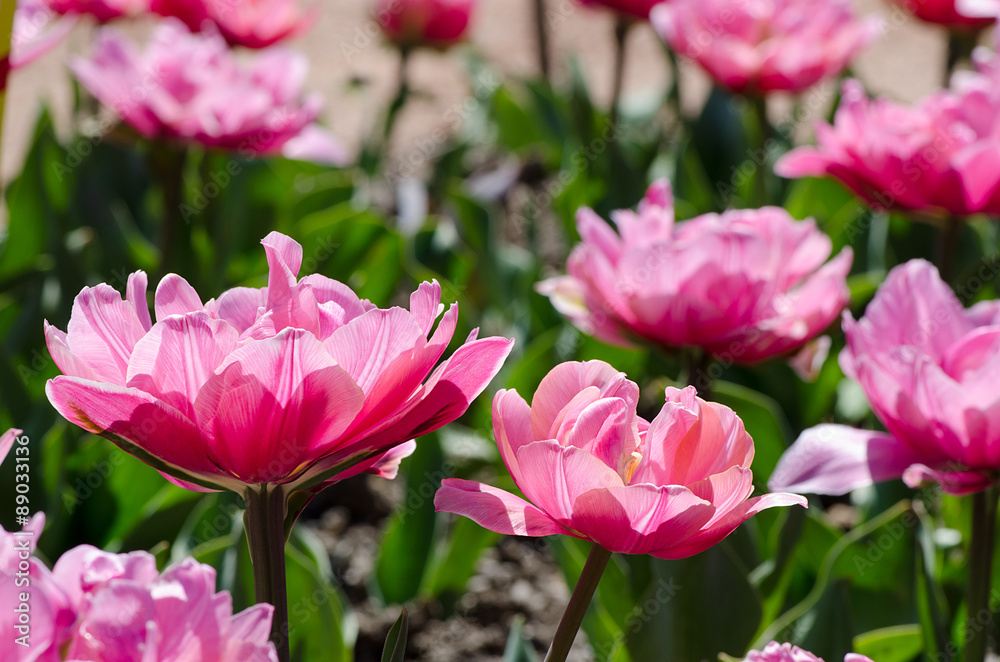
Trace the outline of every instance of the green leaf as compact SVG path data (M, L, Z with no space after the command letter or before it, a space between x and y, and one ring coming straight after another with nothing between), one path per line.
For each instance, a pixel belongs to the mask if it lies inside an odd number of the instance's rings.
M408 617L406 608L403 608L399 617L389 631L381 659L382 662L403 662L408 634Z
M855 652L880 662L910 662L923 651L923 638L922 629L919 624L907 624L870 631L856 636L853 641L853 647Z
M450 607L462 596L468 581L474 573L476 564L484 551L496 543L500 536L464 517L454 518L454 525L450 534L444 541L432 567L428 584L428 592Z
M403 604L417 596L421 587L431 555L435 538L436 516L433 499L443 477L444 458L437 435L428 435L420 440L413 455L404 461L400 474L405 477L407 495L402 507L392 517L385 531L380 548L375 570L375 579L378 590L385 602L391 604Z
M505 649L503 658L503 662L538 662L539 658L530 641L524 637L523 629L525 621L523 615L518 614L514 619Z
M747 431L753 439L755 451L753 465L754 483L759 487L764 487L781 456L787 448L789 435L789 427L779 405L770 397L742 386L726 382L717 382L713 387L713 397L716 401L733 409L742 420Z

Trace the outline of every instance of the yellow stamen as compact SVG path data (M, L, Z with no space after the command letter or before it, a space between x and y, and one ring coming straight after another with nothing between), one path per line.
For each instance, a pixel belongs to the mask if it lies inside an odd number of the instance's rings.
M626 473L625 480L626 484L630 483L635 472L637 470L642 459L642 455L637 451L633 451L631 454L631 458L626 467Z

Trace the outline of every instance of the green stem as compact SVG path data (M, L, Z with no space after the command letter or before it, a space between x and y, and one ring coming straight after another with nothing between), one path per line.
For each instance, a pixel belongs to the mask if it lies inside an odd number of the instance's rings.
M409 68L411 50L401 47L398 72L397 90L388 110L384 127L382 139L385 147L388 148L396 121L400 112L405 105L410 95Z
M997 491L994 486L973 495L973 507L969 548L967 607L967 626L966 635L968 639L964 658L965 662L984 662L987 656L988 640L988 629L979 618L982 614L990 615L989 596L991 585L992 564L997 510Z
M611 104L609 114L610 123L613 128L617 126L619 115L618 107L623 88L627 39L629 30L633 23L630 18L622 14L618 14L614 30L616 47L615 56L615 64Z
M534 0L534 18L536 30L536 42L539 70L542 76L546 81L550 81L550 73L549 40L548 27L546 17L545 0Z
M755 180L757 200L757 207L767 205L769 201L769 183L770 169L768 161L769 151L768 147L773 136L773 130L767 117L767 101L765 95L761 94L753 97L754 112L757 125L757 132L759 161L756 165L756 173Z
M962 220L949 215L940 229L937 247L936 263L941 277L945 282L950 282L953 276L955 260L962 228Z
M696 388L698 396L704 400L711 400L713 381L708 371L712 358L708 353L698 349L691 349L684 352L686 379L687 384Z
M565 662L602 575L612 556L611 552L594 543L587 559L579 579L564 613L544 662Z
M285 561L285 494L279 486L261 485L256 489L250 488L243 494L246 507L244 518L253 569L256 601L273 605L274 609L270 639L277 647L279 662L290 662L290 653L288 635L288 609Z

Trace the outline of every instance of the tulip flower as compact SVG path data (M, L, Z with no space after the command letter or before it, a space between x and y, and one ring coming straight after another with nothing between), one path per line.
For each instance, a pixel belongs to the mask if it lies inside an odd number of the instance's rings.
M305 57L279 48L261 53L245 64L237 59L221 36L210 28L199 34L192 34L175 19L167 19L156 29L145 51L140 53L133 44L109 28L101 30L93 55L88 59L75 58L71 67L83 86L143 136L236 151L245 156L284 154L294 159L304 152L330 164L343 164L347 158L341 145L328 133L314 124L322 103L316 95L303 96L302 88L308 68Z
M273 232L262 241L271 271L266 289L237 287L206 303L182 277L170 274L160 282L155 295L155 324L146 305L146 274L137 271L128 278L125 300L107 284L85 289L76 297L67 333L46 324L45 333L50 353L63 375L46 383L48 399L64 417L88 431L106 437L180 485L192 489L230 489L242 494L247 505L247 529L260 600L277 607L272 638L282 642L281 659L287 661L287 605L284 593L284 533L305 502L289 507L289 498L307 498L327 484L366 470L392 477L402 456L413 450L411 440L457 419L496 375L513 344L505 338L477 339L477 331L435 370L458 324L455 304L445 314L438 283L424 283L410 296L410 309L381 309L359 298L345 285L317 274L298 279L303 247L284 235Z
M301 34L314 23L317 15L316 10L304 10L299 0L151 0L150 8L155 13L180 19L193 31L200 31L206 24L213 25L231 45L241 46L257 49L264 48Z
M636 212L619 210L612 215L617 232L587 207L577 213L577 226L583 242L572 250L567 266L569 275L540 282L537 290L550 297L554 306L584 332L611 344L626 345L638 338L666 348L696 347L731 362L752 363L800 349L830 324L842 310L850 295L845 281L853 258L849 247L828 263L832 241L817 229L813 220L795 221L784 209L732 210L720 215L709 214L675 224L670 189L666 180L653 183Z
M655 29L674 51L697 62L720 85L738 94L760 95L776 91L799 92L823 80L838 75L858 53L878 35L881 23L874 18L857 19L847 0L834 0L818 3L813 0L750 0L746 2L727 0L669 0L653 9L650 19Z
M653 7L664 1L662 0L581 0L582 4L587 6L607 8L626 16L644 20L649 19L650 13Z
M60 647L67 640L68 630L75 618L66 596L53 579L48 568L33 556L37 541L44 527L45 519L44 513L39 512L30 517L20 532L9 533L0 526L0 627L5 635L0 640L0 659L12 662L61 662ZM23 456L16 449L26 447L17 442L21 438L21 430L11 429L0 436L0 464L14 447L16 457Z
M361 300L345 285L317 274L296 279L302 260L302 246L282 234L272 233L262 241L271 269L266 289L234 288L205 304L189 284L177 274L164 277L156 291L154 324L145 303L146 275L140 271L130 275L125 300L107 284L84 289L75 300L67 334L46 323L45 333L50 353L64 375L49 381L46 390L51 403L71 422L109 439L188 487L245 491L248 486L274 484L289 492L329 480L359 464L370 469L381 455L402 443L436 429L460 416L497 373L513 342L502 338L476 339L476 333L431 374L451 339L457 323L457 306L453 305L430 334L443 309L439 284L423 283L411 297L410 311L399 308L383 310Z
M912 487L931 479L940 483L945 491L959 495L981 490L993 483L1000 466L1000 422L997 405L1000 400L994 366L1000 364L1000 304L989 300L966 310L929 262L914 260L892 270L860 320L844 315L847 346L839 358L846 375L861 384L876 415L889 432L862 430L840 425L822 425L805 431L781 459L770 481L771 488L818 494L842 494L873 483L901 477Z
M955 79L955 89L934 93L911 108L885 99L868 100L859 81L844 82L841 104L836 113L833 127L822 123L817 128L817 146L796 148L781 158L774 168L779 175L791 178L830 175L878 210L895 209L937 216L961 217L981 213L1000 213L1000 144L996 139L1000 126L1000 96L996 73L966 72Z
M387 39L401 49L406 50L421 46L439 49L447 48L463 40L468 29L472 13L476 4L475 0L379 0L376 10L376 17Z
M746 655L744 662L823 662L822 659L810 652L788 643L781 644L771 641L762 651L752 650ZM873 662L870 658L856 653L849 653L844 658L844 662Z
M71 16L60 16L48 8L44 0L19 0L15 11L9 64L11 69L18 69L32 62L50 50L66 37L76 22L76 18Z
M918 18L926 22L938 24L953 30L975 30L991 25L997 14L984 14L981 8L989 7L993 0L972 0L972 2L963 2L963 0L894 0L895 3Z
M559 364L541 381L530 406L514 391L499 391L493 402L493 428L502 459L525 499L482 483L446 478L435 497L435 509L468 517L487 529L503 534L535 537L562 534L592 541L594 546L546 658L548 662L564 661L611 552L646 554L665 559L687 558L717 544L749 517L772 506L807 505L803 497L792 494L768 494L751 498L754 444L732 409L696 398L694 387L666 389L666 402L658 416L649 423L635 413L640 389L622 373L602 361Z
M751 498L754 446L741 421L730 408L696 398L694 387L666 389L666 403L651 424L637 415L638 386L605 362L562 363L550 372L539 385L530 407L516 391L501 390L492 404L494 433L503 461L526 500L482 483L447 478L435 498L436 509L462 515L497 533L525 536L563 534L592 541L611 552L646 554L665 559L683 558L699 553L721 541L750 516L769 507L806 504L805 498L791 494L768 494Z
M276 648L268 641L273 607L259 603L234 616L229 592L216 592L216 571L189 558L159 573L153 556L145 552L110 554L84 544L64 554L53 568L53 578L64 590L78 616L66 648L66 659L76 662L106 662L111 659L123 662L278 662Z
M149 10L149 0L41 0L49 9L60 14L72 14L83 15L88 14L94 17L98 22L105 23L118 18L136 16Z

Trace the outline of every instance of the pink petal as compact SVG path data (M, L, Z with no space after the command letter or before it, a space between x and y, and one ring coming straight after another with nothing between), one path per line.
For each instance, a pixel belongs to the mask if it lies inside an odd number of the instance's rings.
M273 338L250 343L232 352L202 388L194 405L199 425L214 432L213 446L221 465L243 482L250 484L286 481L325 453L335 450L340 437L360 410L364 399L363 393L344 370L338 366L311 333L298 329L286 329Z
M471 519L481 526L495 532L507 535L538 537L559 534L575 535L561 526L542 511L531 504L507 492L476 482L454 479L445 479L434 498L435 507L438 512L451 512Z
M106 284L101 284L91 288L85 288L75 299L66 337L66 343L72 355L78 360L85 362L101 380L124 386L128 362L132 349L145 332L134 307L122 299L118 292Z
M569 526L610 551L633 554L645 554L669 544L676 544L699 530L712 516L715 510L710 504L694 495L686 488L674 485L662 486L641 484L597 489L582 494L576 501Z
M580 392L589 387L597 387L601 397L619 397L624 399L633 412L638 399L638 386L627 379L626 375L601 360L588 362L566 362L557 366L544 377L532 400L532 430L534 438L539 439L554 438L561 413Z
M239 335L226 321L210 318L206 312L196 312L186 315L172 315L161 320L137 343L131 358L127 375L127 385L144 391L162 400L182 413L194 421L194 403L201 389L216 369L237 346Z
M522 474L517 484L527 498L557 521L566 524L574 517L574 503L582 493L601 488L624 486L623 479L616 470L611 468L589 453L576 447L565 447L552 440L533 442L517 450L517 460Z
M136 456L137 449L186 474L208 479L213 483L227 484L220 476L216 463L200 430L177 410L138 389L121 387L112 384L92 382L74 377L57 377L46 383L46 393L50 402L66 419L93 434L105 436L118 445L122 445L121 439L137 448L123 447L125 451ZM152 463L140 454L139 459Z
M203 310L204 306L199 296L192 286L183 278L175 274L168 274L161 281L156 290L154 304L157 321L162 321L171 315L181 315L196 311Z
M412 314L400 308L386 310L372 310L338 329L324 342L324 346L337 363L347 371L367 395L382 377L384 371L401 357L406 357L408 363L413 363L414 350L422 349L425 344L425 334Z
M271 232L261 242L265 249L270 271L267 292L267 308L271 309L287 304L288 299L294 297L293 292L297 282L297 277L303 258L302 246L287 236L277 232Z
M14 444L23 431L19 429L12 428L0 435L0 464L2 464L4 460L9 453Z
M440 316L444 309L441 299L441 285L435 280L421 283L417 290L410 296L410 311L416 321L423 331L425 338L430 332L436 319Z
M909 465L921 462L921 457L910 448L886 433L861 430L845 426L824 424L805 430L780 459L768 483L769 490L802 493L840 495L871 484L901 477Z
M140 270L129 275L126 288L126 300L135 308L137 316L144 330L148 331L152 325L147 298L147 288L148 282L146 272Z
M274 608L268 603L259 603L248 608L232 617L229 628L229 636L234 639L247 641L261 645L266 644L270 636L271 625Z
M261 309L265 306L267 299L266 289L261 289L238 287L226 291L217 300L206 305L206 309L215 316L227 322L241 334L249 328L254 325Z
M410 440L386 452L378 460L367 472L390 480L396 478L402 460L412 455L416 449L416 440Z
M45 320L43 325L46 342L49 353L56 365L64 375L79 377L93 381L100 381L97 375L84 360L73 355L69 348L66 334L50 324Z
M520 448L535 441L531 429L531 409L525 401L515 390L499 390L494 398L492 410L492 417L495 439L502 458L516 484L521 480L521 470L517 458L517 453Z
M938 483L946 493L958 496L963 496L984 490L994 483L995 479L985 473L974 471L954 471L934 469L923 464L913 464L907 468L903 474L903 480L907 486L916 489L927 483Z
M350 164L351 156L344 144L327 129L316 124L309 124L282 146L281 153L285 158L337 167L343 167Z

